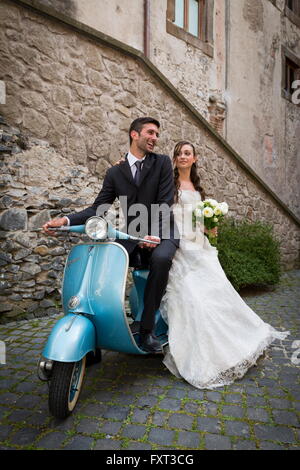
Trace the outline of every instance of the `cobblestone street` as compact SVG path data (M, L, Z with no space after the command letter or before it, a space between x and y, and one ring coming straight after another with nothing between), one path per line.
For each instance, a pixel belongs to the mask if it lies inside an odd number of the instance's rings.
M161 362L161 357L139 357L104 351L102 363L87 368L83 390L73 415L64 421L58 421L49 415L47 384L39 381L36 372L36 365L47 337L57 317L50 317L0 325L0 338L6 344L6 364L0 364L0 449L122 449L126 450L217 449L279 449L299 449L300 439L299 417L300 407L300 338L299 323L300 271L294 271L283 275L280 284L271 292L252 293L243 297L251 308L266 321L281 331L290 330L290 336L282 342L277 340L245 377L234 384L212 391L199 390L171 375Z

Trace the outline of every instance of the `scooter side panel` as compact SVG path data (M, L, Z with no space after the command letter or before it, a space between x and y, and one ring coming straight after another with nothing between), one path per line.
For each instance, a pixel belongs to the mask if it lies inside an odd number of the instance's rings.
M87 318L81 315L69 314L58 320L51 332L42 354L46 358L52 360L63 362L76 362L83 358L88 352L95 350L96 340L95 328L92 322Z
M81 312L87 315L95 326L97 347L105 349L138 354L145 353L139 349L134 340L127 321L125 311L125 291L128 268L128 254L122 246L113 242L77 245L72 249L67 261L64 278L63 293L63 302L65 311ZM74 296L78 297L80 303L73 310L68 306L69 300Z
M93 245L82 244L74 246L71 250L66 261L62 289L62 301L65 315L69 312L75 312L73 313L82 312L89 313L89 305L87 302L87 291L86 278L88 274ZM75 296L78 298L79 303L73 308L69 306L70 299Z

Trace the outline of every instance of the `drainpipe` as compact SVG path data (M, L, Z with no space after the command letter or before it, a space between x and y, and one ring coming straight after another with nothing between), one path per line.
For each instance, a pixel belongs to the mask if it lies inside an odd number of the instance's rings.
M149 60L150 56L150 0L144 0L144 54Z
M226 11L225 15L226 47L225 70L225 94L226 98L225 98L227 110L227 113L225 123L225 138L227 141L228 135L228 109L230 105L230 99L227 94L228 94L229 90L228 89L230 85L229 82L229 75L230 69L229 71L230 63L230 51L231 53L230 46L230 37L231 27L230 23L231 19L230 4L230 0L226 0L225 7Z

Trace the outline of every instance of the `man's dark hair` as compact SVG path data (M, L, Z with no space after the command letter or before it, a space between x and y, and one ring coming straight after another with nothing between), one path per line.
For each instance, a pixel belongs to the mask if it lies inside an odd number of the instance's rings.
M132 132L133 130L139 133L140 133L144 125L147 124L151 123L156 125L159 129L160 128L160 124L159 121L153 118L149 117L141 117L143 118L138 118L134 120L131 124L129 130L129 132L130 146L132 142L131 134L131 130Z

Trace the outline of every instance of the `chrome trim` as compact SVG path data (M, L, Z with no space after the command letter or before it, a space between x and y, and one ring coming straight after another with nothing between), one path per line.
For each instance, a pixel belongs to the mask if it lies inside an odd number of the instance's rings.
M70 309L74 309L80 305L80 298L77 296L75 295L71 297L70 298L68 302L68 306Z

